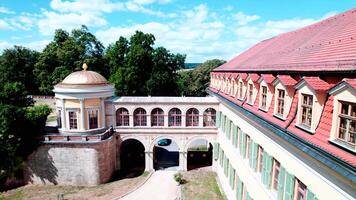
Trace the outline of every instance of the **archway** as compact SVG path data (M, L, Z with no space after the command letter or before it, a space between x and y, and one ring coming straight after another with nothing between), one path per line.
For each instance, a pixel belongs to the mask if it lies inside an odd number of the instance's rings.
M141 175L144 172L145 168L145 148L143 144L139 141L135 139L127 139L122 142L120 146L120 170L122 175L125 176L133 177Z
M197 169L198 168L207 167L212 165L212 158L213 146L208 140L204 139L195 139L188 144L187 151L187 170Z
M165 138L163 137L156 141L153 148L153 166L155 170L159 170L166 169L168 168L173 170L178 169L179 163L179 147L178 145L173 139L169 138Z

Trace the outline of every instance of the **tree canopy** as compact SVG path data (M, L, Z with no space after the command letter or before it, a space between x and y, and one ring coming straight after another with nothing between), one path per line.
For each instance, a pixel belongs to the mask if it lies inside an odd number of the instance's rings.
M67 75L76 70L80 70L82 65L84 62L91 66L91 70L96 71L107 77L109 73L106 66L103 56L104 51L104 47L100 41L91 33L88 30L86 26L82 26L81 28L72 30L71 34L61 29L56 30L53 41L48 44L40 55L34 69L34 73L39 83L39 91L43 94L52 94L52 86L64 79Z
M179 74L180 76L178 85L179 84L181 95L188 96L205 96L207 95L206 90L209 84L210 80L210 72L217 67L225 63L225 61L216 59L212 59L214 60L209 60L203 63L194 69L189 71L181 71Z
M177 54L173 54L163 47L153 48L155 37L151 34L146 34L137 30L136 33L128 41L126 38L120 37L116 42L109 46L106 52L105 57L108 62L111 74L110 81L115 84L117 95L124 96L157 95L178 95L178 89L176 83L178 77L176 71L184 66L185 55Z

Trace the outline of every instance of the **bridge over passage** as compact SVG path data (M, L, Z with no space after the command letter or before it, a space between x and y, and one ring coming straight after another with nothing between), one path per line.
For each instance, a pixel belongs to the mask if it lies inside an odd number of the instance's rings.
M116 140L116 153L117 157L116 168L120 169L129 163L133 163L133 165L143 165L146 171L172 166L176 166L179 170L188 170L189 157L200 156L198 159L212 163L212 145L217 133L215 125L216 113L219 103L214 97L114 97L105 102L106 108L106 121L107 125L114 127ZM196 150L206 150L193 154L188 153L193 147ZM168 141L170 144L161 144ZM130 165L126 167L136 167Z

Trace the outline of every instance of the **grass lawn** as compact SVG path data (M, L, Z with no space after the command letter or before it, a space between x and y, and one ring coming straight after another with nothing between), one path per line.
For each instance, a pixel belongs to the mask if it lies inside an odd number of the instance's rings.
M0 200L57 200L57 194L63 194L65 199L75 200L98 199L113 199L114 197L118 197L126 193L136 186L144 181L147 177L149 173L145 171L142 175L134 178L126 178L121 180L115 181L108 183L90 187L76 186L66 186L44 185L28 185L4 192L0 196Z
M194 170L186 172L183 172L183 178L188 182L182 185L182 196L183 200L221 200L225 199L219 188L219 187L216 181L216 173L208 171Z

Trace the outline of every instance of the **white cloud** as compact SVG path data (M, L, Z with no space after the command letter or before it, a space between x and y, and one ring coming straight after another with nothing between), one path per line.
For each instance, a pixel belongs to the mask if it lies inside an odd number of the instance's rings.
M171 0L132 0L124 2L112 2L109 0L76 0L74 1L52 0L50 4L52 9L61 13L70 12L91 14L94 13L110 13L116 11L124 11L137 12L156 16L161 17L173 17L172 13L165 14L165 13L146 8L145 5L156 3L163 4L171 2Z
M244 25L249 23L250 22L255 21L261 18L259 17L261 16L255 15L246 15L246 14L242 12L239 12L234 15L234 19L238 21L236 22L240 25Z
M14 14L16 13L8 8L0 6L0 13L7 14Z
M313 19L285 19L287 20L271 21L264 22L253 26L252 25L248 26L243 26L236 29L236 32L237 36L243 39L253 39L258 41L270 38L279 34L300 28L309 25L318 21L319 20Z
M12 46L11 44L5 41L0 41L0 51L1 53L4 49L9 48Z
M76 12L90 14L90 12L103 12L107 13L112 12L118 10L123 10L125 6L123 2L111 3L110 1L106 0L82 0L68 1L56 0L52 0L50 4L51 8L57 11L62 12Z
M163 4L171 3L173 1L171 0L133 0L132 2L136 3L141 5L150 4L156 3Z
M8 48L12 48L14 45L26 47L30 49L38 51L42 51L46 46L47 45L52 41L48 40L40 40L38 41L34 41L26 43L10 43L6 41L0 41L0 53L4 50Z
M162 17L166 17L173 18L177 16L175 13L164 13L160 11L154 11L143 6L147 4L158 3L162 4L171 2L171 0L132 0L124 2L113 2L109 0L76 0L72 1L66 0L52 0L50 5L53 11L49 10L42 10L42 18L38 20L38 27L40 32L44 35L51 35L56 29L61 28L66 30L70 30L84 24L90 27L101 27L106 25L107 21L104 16L105 13L110 13L115 11L119 11L124 12L124 11L142 13L155 16Z
M0 30L8 30L13 29L5 20L0 19Z
M229 5L225 7L224 6L223 10L227 11L231 11L235 8L233 6Z
M21 45L31 49L34 50L41 51L52 41L50 40L38 40L40 41L35 41L26 43L22 43Z
M130 26L111 27L111 28L104 30L100 30L96 32L96 36L107 45L117 40L120 36L129 37L137 30L147 33L151 33L155 35L156 39L156 46L163 46L176 53L183 53L187 54L187 62L198 61L202 61L209 57L209 58L222 56L222 54L230 54L231 52L230 46L224 42L219 42L222 36L224 25L221 21L215 20L211 20L211 14L206 5L201 4L189 11L183 11L181 14L182 18L172 22L162 23L156 22L152 22L141 24L137 24Z
M85 24L92 27L97 27L102 26L107 24L107 22L101 15L97 14L93 14L89 15L82 13L69 13L61 14L54 12L48 11L44 11L43 14L45 16L44 18L39 20L38 23L38 27L40 32L44 35L49 35L53 34L54 30L61 28L68 30L68 31L78 27L83 24Z

